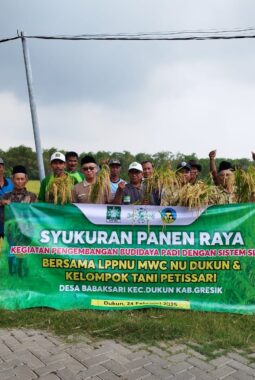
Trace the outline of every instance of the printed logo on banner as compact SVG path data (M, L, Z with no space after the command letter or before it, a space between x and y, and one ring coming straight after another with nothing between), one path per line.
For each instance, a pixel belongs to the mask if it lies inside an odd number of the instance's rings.
M121 221L121 207L119 206L107 206L106 222L116 223L120 223Z
M166 224L170 224L174 222L176 220L177 216L177 215L176 211L172 208L169 208L169 207L162 210L161 211L161 216L162 222Z
M140 207L135 209L130 213L128 213L127 218L132 220L131 221L134 223L145 224L145 223L147 224L152 220L154 219L154 213L150 212L143 207Z

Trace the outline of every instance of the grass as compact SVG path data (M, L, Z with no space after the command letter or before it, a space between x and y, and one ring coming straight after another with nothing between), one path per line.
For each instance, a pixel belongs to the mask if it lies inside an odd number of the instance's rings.
M118 311L106 312L87 310L60 311L45 308L11 311L0 310L0 328L23 328L47 330L58 335L66 338L71 335L81 337L85 335L94 338L114 339L134 344L138 343L153 344L172 341L189 345L205 355L213 357L216 351L222 350L226 352L235 349L248 350L255 345L255 333L254 328L255 316L198 312L178 311L155 309L147 309L131 311Z

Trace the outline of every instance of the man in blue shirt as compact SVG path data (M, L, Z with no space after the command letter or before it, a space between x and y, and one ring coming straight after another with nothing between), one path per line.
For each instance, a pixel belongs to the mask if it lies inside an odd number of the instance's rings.
M120 178L121 164L121 162L117 159L110 159L108 164L110 169L110 179L111 197L112 202L114 198L120 182L125 182L124 180Z
M0 201L5 193L12 191L14 187L12 182L11 179L5 177L4 174L5 169L4 162L2 158L0 158ZM0 206L0 239L3 238L4 234L4 208L1 204Z

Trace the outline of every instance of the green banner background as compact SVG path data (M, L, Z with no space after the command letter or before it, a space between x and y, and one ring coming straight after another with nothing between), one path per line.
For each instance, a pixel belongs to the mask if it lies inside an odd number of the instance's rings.
M131 309L149 307L169 308L241 313L250 314L255 312L255 270L254 266L255 246L255 204L213 206L204 211L201 216L188 226L135 224L130 221L130 225L114 224L92 224L75 205L59 206L38 203L29 205L21 204L12 204L6 207L5 238L3 250L0 259L0 308L15 310L16 309L44 306L59 309ZM51 232L43 233L41 231L51 231L69 236L69 231L87 231L89 237L97 236L97 241L91 244L72 241L64 243L59 236L54 244ZM159 235L176 237L176 242L159 244ZM132 244L119 244L116 237L121 241L121 234L132 236ZM63 254L63 248L75 249L82 248L83 254ZM150 239L138 243L136 238L144 232ZM120 249L134 250L137 255L120 254ZM98 243L98 236L103 231L106 243ZM201 238L206 232L208 237L207 244L201 244ZM42 253L28 253L28 250L41 250ZM92 254L91 249L100 249L99 254ZM161 211L163 207L155 207L155 213ZM192 242L188 243L184 236L189 236ZM62 254L54 253L61 247ZM180 242L183 237L184 243Z

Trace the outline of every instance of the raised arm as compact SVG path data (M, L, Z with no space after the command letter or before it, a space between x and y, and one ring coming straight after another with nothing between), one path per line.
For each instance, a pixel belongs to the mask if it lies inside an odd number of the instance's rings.
M209 152L210 166L210 171L212 175L214 183L216 184L214 185L216 185L220 184L218 183L217 170L215 162L216 154L216 150L214 150Z
M123 193L124 191L125 185L126 185L124 181L122 181L118 184L118 188L115 194L115 196L113 200L112 199L112 204L122 204Z

